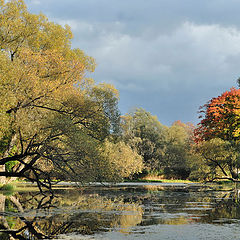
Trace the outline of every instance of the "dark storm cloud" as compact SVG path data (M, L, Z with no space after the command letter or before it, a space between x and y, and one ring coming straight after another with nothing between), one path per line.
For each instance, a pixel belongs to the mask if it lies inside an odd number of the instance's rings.
M28 0L27 4L31 12L37 13L41 11L48 16L50 20L63 24L70 25L74 34L73 46L80 48L96 59L98 66L93 76L98 82L103 81L112 83L120 90L120 108L124 114L130 107L142 107L159 117L160 121L165 124L170 124L176 120L197 122L197 108L211 98L236 85L236 80L239 74L240 52L240 16L238 12L240 6L240 2L236 0L207 0L203 1L185 0L120 0Z

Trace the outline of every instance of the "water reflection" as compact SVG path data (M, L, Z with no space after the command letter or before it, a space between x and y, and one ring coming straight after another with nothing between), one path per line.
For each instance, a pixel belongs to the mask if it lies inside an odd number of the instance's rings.
M130 227L139 224L142 219L142 208L137 203L129 202L125 202L123 198L119 197L113 197L109 198L92 193L85 193L83 194L77 190L61 191L57 191L55 198L51 196L41 196L40 194L20 193L13 196L8 196L0 195L1 217L0 216L1 232L0 239L10 239L6 236L9 236L13 239L47 239L52 238L60 234L73 233L71 232L82 234L91 234L100 231L107 231L113 228L119 228L122 232L127 233Z
M32 239L49 239L73 233L78 236L109 232L119 232L125 236L129 235L133 236L138 233L150 235L146 227L153 226L160 226L202 224L210 224L221 225L226 224L239 223L240 219L240 202L238 192L233 190L229 191L217 190L196 186L167 186L153 185L101 187L101 186L78 189L55 189L55 198L50 195L43 196L37 192L19 192L9 195L0 194L0 239Z

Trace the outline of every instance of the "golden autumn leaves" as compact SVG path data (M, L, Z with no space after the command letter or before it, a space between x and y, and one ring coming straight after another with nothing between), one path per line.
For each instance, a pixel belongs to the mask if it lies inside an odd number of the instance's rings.
M95 84L93 80L86 77L87 72L92 72L95 68L95 62L93 58L88 56L80 49L71 49L72 32L68 26L63 27L48 20L43 14L37 15L29 13L23 1L19 0L5 1L0 2L0 93L0 136L1 154L0 165L2 169L0 176L17 177L22 177L38 183L39 187L51 187L51 177L79 181L97 181L120 179L141 170L141 157L136 155L133 151L122 143L117 143L120 116L118 108L118 92L111 84ZM120 154L114 164L110 161L116 154L109 151L109 144ZM9 162L15 162L9 171L4 169L4 165ZM127 155L130 157L128 165L123 160ZM139 163L139 168L133 164L136 158ZM116 171L117 167L123 168L127 170ZM47 183L41 182L40 178L46 179Z

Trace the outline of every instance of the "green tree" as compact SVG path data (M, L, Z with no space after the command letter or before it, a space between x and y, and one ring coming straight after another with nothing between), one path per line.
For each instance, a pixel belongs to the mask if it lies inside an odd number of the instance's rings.
M205 166L205 173L203 177L205 179L211 180L220 179L228 179L234 181L238 178L238 170L240 166L239 154L239 150L230 142L219 138L213 138L213 139L199 143L195 146L197 153L199 153L201 157L201 162L197 163L199 167Z
M168 128L168 133L166 143L165 141L166 148L163 159L164 163L164 173L167 177L176 178L186 179L189 176L190 172L189 162L192 157L191 151L191 146L192 130L193 126L189 124L185 124L179 121L176 121L172 126Z
M191 124L185 124L180 121L176 121L171 127L164 126L158 121L157 117L153 116L148 112L141 108L135 110L135 111L122 117L123 138L126 143L138 152L138 154L142 156L145 169L145 171L154 173L169 178L181 178L183 179L188 177L190 172L189 162L192 157L191 149L191 145L193 141L193 132L194 126Z
M135 112L126 115L122 117L122 124L124 140L125 142L138 152L138 154L142 156L145 167L147 171L152 171L161 169L163 163L162 159L166 146L164 144L167 132L167 128L158 121L157 117L153 116L148 112L141 108L135 110Z

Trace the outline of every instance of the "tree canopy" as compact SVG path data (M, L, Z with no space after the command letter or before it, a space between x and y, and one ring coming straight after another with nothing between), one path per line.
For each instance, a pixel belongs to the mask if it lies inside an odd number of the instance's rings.
M122 117L122 126L124 133L124 141L139 153L143 158L144 163L146 168L150 170L153 169L159 169L163 152L164 146L162 143L165 137L165 132L167 128L158 121L157 117L153 116L145 110L140 108Z
M240 89L233 88L229 91L227 91L215 98L213 98L206 104L202 107L200 113L202 119L198 127L195 131L196 140L207 140L216 137L226 140L232 141L238 140L240 136L239 120L240 118Z
M193 139L193 126L190 124L185 124L180 121L176 121L173 125L169 127L165 126L158 121L157 117L152 115L142 108L139 108L134 111L122 117L123 138L126 143L134 149L141 155L143 159L145 172L158 174L170 178L187 178L190 172L188 165L188 160L191 156L190 149L190 143Z
M99 178L97 168L102 161L108 162L108 170L112 170L110 162L102 153L102 147L106 145L104 142L106 138L116 139L120 131L119 126L120 114L118 108L118 92L111 84L95 84L93 80L86 77L86 73L94 71L95 67L95 59L86 55L81 49L72 49L71 44L72 33L68 25L64 27L49 21L43 14L36 15L29 13L23 0L13 0L11 1L0 1L0 92L0 149L1 153L0 166L0 176L11 177L23 177L38 183L39 187L51 185L51 175L57 176L61 179L67 179L85 181L93 181ZM123 171L117 177L125 177L127 173ZM40 181L40 177L44 179L47 183ZM141 167L133 170L140 171ZM130 155L136 153L128 151Z

